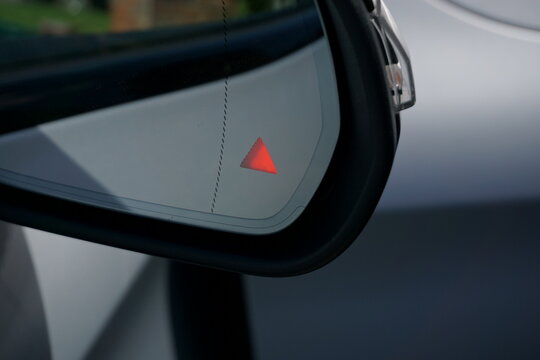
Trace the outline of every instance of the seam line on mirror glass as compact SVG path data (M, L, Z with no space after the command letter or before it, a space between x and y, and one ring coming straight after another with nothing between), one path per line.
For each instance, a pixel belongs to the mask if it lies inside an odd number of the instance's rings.
M224 41L225 61L224 66L225 64L224 93L224 106L220 150L216 182L213 195L211 207L211 213L214 213L215 204L220 181L223 157L224 152L227 118L228 92L228 78L229 74L228 61L228 33L227 14L225 0L222 0L222 9L223 27Z

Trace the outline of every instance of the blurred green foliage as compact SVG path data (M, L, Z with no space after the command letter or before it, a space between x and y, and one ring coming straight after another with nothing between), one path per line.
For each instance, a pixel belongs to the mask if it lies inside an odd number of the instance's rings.
M272 9L274 4L272 0L236 0L236 9L235 14L232 15L235 17L243 17L248 16L252 14L270 10Z
M79 33L92 33L107 32L109 25L109 19L106 11L90 8L86 8L76 14L71 13L66 9L57 5L38 2L27 2L22 3L0 1L0 23L6 24L3 27L15 27L25 31L37 32L46 22L59 23Z
M108 0L93 0L81 1L84 5L77 12L69 11L64 0L30 0L10 1L0 0L0 35L9 36L16 34L44 33L45 26L54 31L55 26L65 33L103 33L109 30ZM252 14L271 10L281 3L290 5L304 0L291 1L261 0L235 0L234 12L230 17L245 17ZM196 0L203 4L206 0Z
M268 10L272 8L273 2L272 0L245 0L247 4L247 8L250 12L254 13L255 12L259 12Z

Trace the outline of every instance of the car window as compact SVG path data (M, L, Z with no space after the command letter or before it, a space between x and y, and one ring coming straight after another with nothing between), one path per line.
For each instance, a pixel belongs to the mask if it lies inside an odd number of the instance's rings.
M0 45L3 49L0 53L0 75L13 75L14 71L36 67L54 65L80 58L88 59L93 56L102 56L117 52L137 50L198 38L210 33L222 32L224 16L230 27L236 23L250 24L263 16L271 17L276 14L314 5L311 0L20 0L16 1L0 0Z

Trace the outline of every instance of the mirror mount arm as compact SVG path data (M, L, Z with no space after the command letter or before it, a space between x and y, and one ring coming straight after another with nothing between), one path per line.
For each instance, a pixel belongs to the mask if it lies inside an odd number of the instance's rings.
M195 360L207 360L224 359L247 360L254 359L253 355L243 275L174 261L170 261L168 274L169 298L169 304L176 354L179 359Z

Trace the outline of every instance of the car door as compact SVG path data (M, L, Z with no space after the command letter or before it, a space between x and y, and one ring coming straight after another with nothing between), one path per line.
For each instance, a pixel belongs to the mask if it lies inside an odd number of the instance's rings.
M469 21L483 9L471 1L473 12L451 6L464 1L387 1L407 37L414 58L420 102L412 112L403 116L402 141L398 152L396 166L380 206L366 232L345 255L326 268L305 276L288 279L247 278L257 358L266 359L355 359L361 357L372 359L538 358L538 308L538 204L536 91L537 78L534 71L539 45L489 22ZM41 339L32 342L42 355L49 351L54 359L93 358L175 358L170 325L167 321L166 268L160 259L11 225L3 234L4 238L17 239L25 235L29 246L10 250L10 245L1 246L3 259L8 256L37 273L18 270L12 265L3 265L2 274L18 272L17 281L27 284L32 299L41 296L42 304L34 300L27 307L5 307L13 320L1 324L23 324ZM489 14L500 6L496 4L483 13ZM9 286L2 276L2 286Z
M535 63L539 51L530 17L534 9L494 2L486 10L479 1L387 1L408 40L414 61L420 101L415 109L403 116L402 138L394 171L380 205L370 225L351 250L331 265L311 274L289 279L248 278L248 291L256 353L260 359L355 359L361 357L372 359L457 359L538 358L538 298L538 178L537 174L538 132ZM166 265L157 258L66 238L32 229L5 225L0 255L2 270L0 280L5 296L0 334L19 335L26 340L31 328L32 349L24 343L15 347L26 359L36 351L44 358L47 353L56 359L93 358L175 358L175 351L167 314ZM526 24L516 27L499 26L488 19L516 23L514 16L522 8ZM455 4L468 5L469 9L458 8ZM7 281L8 275L18 281Z

